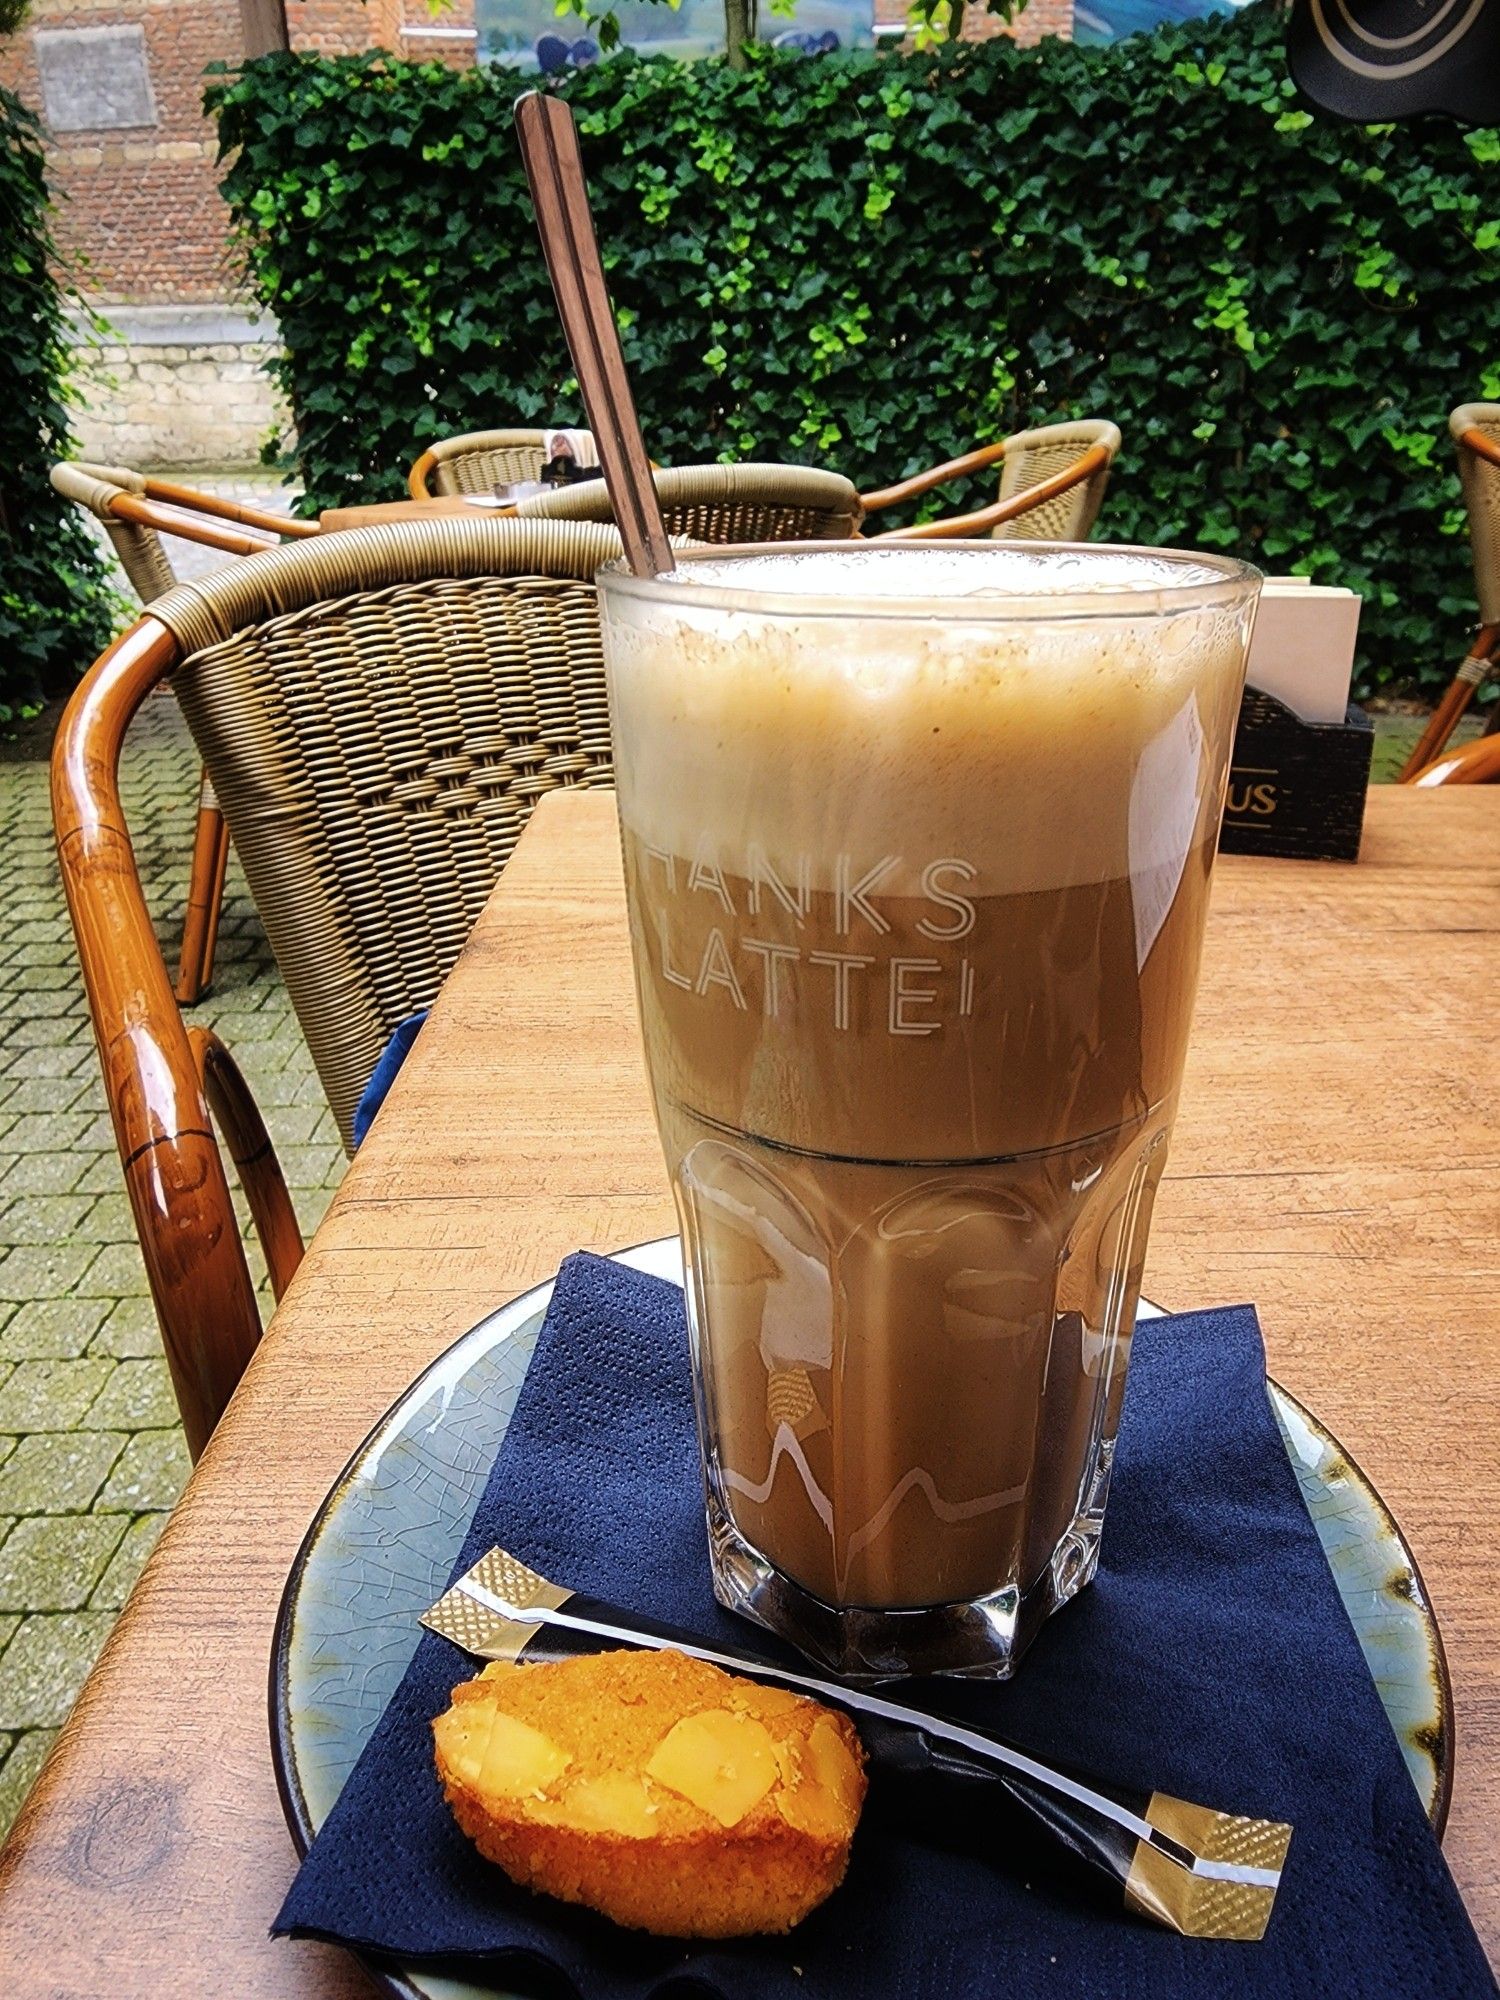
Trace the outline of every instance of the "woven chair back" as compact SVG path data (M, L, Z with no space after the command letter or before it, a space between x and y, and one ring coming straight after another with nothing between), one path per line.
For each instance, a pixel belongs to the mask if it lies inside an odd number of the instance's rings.
M855 534L863 510L853 484L838 473L806 467L747 463L666 468L654 475L667 534L710 544L845 539ZM522 518L613 522L612 506L602 481L590 481L521 500L517 511Z
M121 490L144 496L145 478L129 469L75 461L59 463L51 469L51 485L61 494L99 519L141 604L149 604L178 582L159 533L147 524L118 519L109 513L109 503Z
M1500 624L1500 468L1459 443L1458 450L1460 480L1468 522L1481 624ZM1465 430L1476 430L1500 445L1500 405L1475 403L1457 407L1449 417L1450 431L1457 442Z
M1107 444L1112 456L1119 448L1121 434L1115 424L1102 420L1084 420L1036 428L1010 437L1001 465L1000 500L1006 500L1065 470L1093 445ZM1049 540L1075 542L1087 540L1102 505L1109 474L1107 464L1089 478L992 530L992 538L1012 540Z
M544 432L540 429L501 429L460 435L437 441L429 449L430 462L426 477L426 489L434 498L492 493L518 483L537 480L544 458Z
M611 783L608 718L594 574L622 553L618 534L607 526L483 519L434 519L338 533L251 558L166 594L152 610L174 633L184 656L173 679L346 1145L360 1093L398 1020L434 999L539 797L554 788Z

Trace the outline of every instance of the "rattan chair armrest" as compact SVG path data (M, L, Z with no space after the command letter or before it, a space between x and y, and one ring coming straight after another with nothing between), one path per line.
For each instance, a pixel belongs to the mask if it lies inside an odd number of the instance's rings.
M50 480L54 489L108 523L111 519L128 522L234 554L254 554L279 545L279 537L254 530L242 532L214 517L223 510L171 505L146 496L146 488L154 483L125 469L91 465L83 462L61 462L51 467Z
M131 491L144 496L147 485L146 477L132 468L79 460L60 461L60 467L54 467L53 485L59 485L57 474L59 469L87 477L102 484Z
M177 664L178 646L169 628L147 614L108 649L77 688L59 726L52 759L52 800L61 874L75 933L126 1183L190 1452L200 1453L260 1336L255 1297L196 1065L146 908L119 797L118 758L126 726L146 694Z
M1004 456L1008 441L1001 440L912 476L883 489L860 496L865 515L893 505L912 499L952 479L977 472L999 461Z
M144 497L266 531L277 538L297 539L311 537L323 532L316 522L284 515L248 504L227 499L168 481L147 477L144 481Z
M1478 428L1468 428L1461 433L1457 441L1460 447L1469 451L1500 469L1500 441L1492 438Z
M116 518L136 522L162 533L234 554L251 555L280 546L278 538L253 530L241 529L187 508L180 508L127 493L119 493L112 499L108 512Z
M235 1169L266 1261L274 1297L279 1303L302 1259L305 1244L272 1140L244 1076L226 1046L213 1031L194 1025L186 1033L200 1083Z
M409 470L407 483L409 496L416 501L433 497L428 485L428 476L438 461L438 454L430 447L421 453Z
M51 484L60 493L103 518L115 516L236 553L254 553L283 539L299 539L322 532L316 523L296 519L171 482L142 475L129 468L79 461L63 461L51 467ZM261 532L253 538L221 539L226 532L212 527L215 520L232 521ZM169 517L120 502L155 503L173 511ZM179 515L210 517L193 526L182 523Z
M50 483L55 491L101 518L107 518L112 501L121 489L139 493L145 483L140 477L123 469L98 466L86 462L64 460L52 464L49 473Z
M883 533L870 539L931 540L979 535L1024 514L1093 477L1110 465L1112 454L1107 446L1095 445L1081 455L1072 465L1013 496L971 513Z
M1500 735L1486 735L1448 752L1417 772L1407 783L1424 788L1450 784L1483 784L1500 783Z

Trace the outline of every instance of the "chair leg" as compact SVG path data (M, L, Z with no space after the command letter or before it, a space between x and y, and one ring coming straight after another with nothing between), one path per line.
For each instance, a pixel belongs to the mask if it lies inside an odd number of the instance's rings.
M211 987L214 973L217 941L222 913L230 850L230 843L227 826L220 812L215 870L203 945L201 982L205 991Z
M1399 775L1398 782L1406 783L1440 755L1478 688L1489 674L1500 646L1500 625L1484 625L1479 629L1469 654L1461 664L1451 684Z
M211 979L229 849L227 828L205 772L202 780L175 994L180 1005L192 1005L203 997Z

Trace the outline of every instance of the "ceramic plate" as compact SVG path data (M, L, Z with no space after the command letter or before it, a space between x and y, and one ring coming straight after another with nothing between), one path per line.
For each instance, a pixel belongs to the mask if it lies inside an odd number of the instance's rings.
M322 1823L409 1663L420 1635L417 1619L444 1590L516 1400L554 1286L548 1281L488 1316L428 1368L385 1416L346 1467L312 1525L288 1580L274 1637L270 1695L273 1757L286 1815L302 1852ZM1397 1524L1367 1478L1316 1418L1273 1382L1272 1404L1298 1483L1419 1794L1439 1833L1446 1816L1451 1777L1451 1695L1441 1641L1419 1572ZM502 1989L415 1972L379 1975L387 1990L414 2000L494 2000ZM619 1253L618 1262L680 1284L683 1271L675 1236ZM1141 1316L1157 1316L1161 1309L1142 1302Z

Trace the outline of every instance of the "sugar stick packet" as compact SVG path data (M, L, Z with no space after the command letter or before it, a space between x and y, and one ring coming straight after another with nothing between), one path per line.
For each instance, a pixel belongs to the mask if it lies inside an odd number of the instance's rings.
M491 1549L422 1617L422 1623L482 1659L533 1662L620 1648L671 1649L748 1677L797 1690L849 1713L864 1743L871 1777L883 1789L901 1792L904 1805L931 1812L949 1834L960 1827L979 1840L1001 1811L1042 1829L1131 1911L1186 1936L1255 1942L1265 1934L1293 1831L1287 1824L1227 1813L1145 1789L1133 1791L1045 1764L991 1732L926 1708L910 1707L867 1687L853 1687L772 1662L747 1649L703 1645L691 1635L553 1584L506 1551Z

